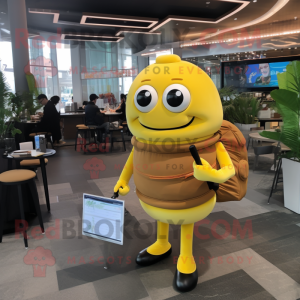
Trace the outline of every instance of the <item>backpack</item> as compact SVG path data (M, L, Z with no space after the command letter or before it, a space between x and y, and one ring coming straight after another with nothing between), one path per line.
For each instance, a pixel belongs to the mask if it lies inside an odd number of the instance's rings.
M236 126L229 122L224 120L221 126L220 131L221 137L219 141L222 142L228 153L233 163L236 172L234 176L225 182L219 185L219 189L217 191L217 202L235 201L239 201L246 195L249 170L248 158L246 146L246 140L243 135L240 131Z

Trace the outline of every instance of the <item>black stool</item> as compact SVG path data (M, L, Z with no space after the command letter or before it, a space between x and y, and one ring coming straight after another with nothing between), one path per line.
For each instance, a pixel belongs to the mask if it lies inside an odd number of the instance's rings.
M24 184L28 184L33 198L39 221L42 232L44 235L44 227L40 208L38 195L34 179L36 175L36 173L30 170L10 170L0 174L0 210L1 214L0 225L0 244L2 241L3 233L3 229L4 225L6 212L5 211L5 205L7 190L7 186L16 186L18 191L19 204L20 208L20 212L22 221L25 221L25 216L23 203L23 199L21 185ZM25 223L23 223L23 232L25 248L28 248L27 234L26 227Z

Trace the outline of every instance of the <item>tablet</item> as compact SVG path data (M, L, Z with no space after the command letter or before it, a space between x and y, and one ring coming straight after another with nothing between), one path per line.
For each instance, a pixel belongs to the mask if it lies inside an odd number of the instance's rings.
M83 194L83 205L82 228L82 233L83 235L122 245L123 245L124 214L124 210L125 206L124 201L105 197L87 194Z

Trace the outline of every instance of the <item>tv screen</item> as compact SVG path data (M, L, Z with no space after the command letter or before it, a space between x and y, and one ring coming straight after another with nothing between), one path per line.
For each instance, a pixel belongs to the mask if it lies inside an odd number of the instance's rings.
M267 88L278 87L277 74L285 72L287 65L291 62L287 61L285 62L279 62L267 63L263 62L258 64L249 64L241 62L237 63L225 63L224 70L224 80L225 86L231 86L242 89L245 88Z
M246 86L249 87L278 87L278 83L277 76L278 73L282 73L286 71L286 68L289 63L290 62L278 62L274 63L265 63L249 65L246 67L248 67L245 76L246 74L246 81L247 79Z

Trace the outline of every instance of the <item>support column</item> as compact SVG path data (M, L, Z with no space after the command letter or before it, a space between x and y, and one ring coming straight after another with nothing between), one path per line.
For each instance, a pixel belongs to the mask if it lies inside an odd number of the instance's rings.
M183 53L182 48L173 48L173 54L174 54L178 55L182 60L182 51Z
M82 83L81 76L81 71L80 50L80 42L71 42L70 46L71 52L71 57L72 75L73 95L73 101L78 103L78 107L81 106L83 97Z
M26 7L25 0L7 0L8 6L8 15L10 23L11 41L12 45L13 61L15 84L15 88L16 92L29 91L24 69L29 62L29 54L28 35L27 22Z

